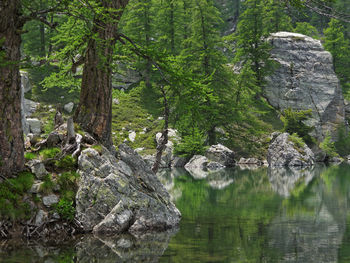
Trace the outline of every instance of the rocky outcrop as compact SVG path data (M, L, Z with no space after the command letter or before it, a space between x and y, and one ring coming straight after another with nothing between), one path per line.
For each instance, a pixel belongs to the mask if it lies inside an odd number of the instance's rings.
M79 188L76 197L76 219L80 221L85 231L94 231L95 233L112 234L126 232L135 233L153 230L166 230L178 224L181 216L179 211L171 201L169 195L150 168L136 152L126 145L119 145L119 152L120 159L119 161L111 154L107 150L103 148L101 153L91 148L83 150L78 160L80 178Z
M304 143L303 145L298 145L291 140L288 133L275 133L272 135L272 139L268 149L268 154L267 158L268 160L269 166L273 167L294 166L312 166L315 162L314 155L310 148Z
M274 73L266 78L267 84L264 90L264 94L271 105L280 110L290 108L294 110L303 110L312 109L312 118L308 120L307 124L315 127L313 133L321 142L328 131L334 136L336 127L341 124L345 123L344 101L341 88L337 77L334 72L331 54L322 47L321 42L304 35L286 32L279 32L270 35L269 41L272 45L271 58L279 64Z

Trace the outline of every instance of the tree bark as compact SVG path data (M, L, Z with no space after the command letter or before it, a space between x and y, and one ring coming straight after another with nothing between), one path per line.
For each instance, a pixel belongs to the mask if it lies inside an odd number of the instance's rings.
M19 68L21 36L20 35L23 25L20 12L20 0L1 0L0 3L0 174L4 176L8 177L24 169L24 143L21 119L21 88Z
M92 135L97 140L108 148L112 147L111 130L112 108L112 70L111 68L112 58L115 48L117 30L119 21L124 10L129 0L102 0L101 3L104 8L109 10L107 16L107 20L100 15L94 18L94 25L92 31L92 37L88 43L87 51L85 55L85 62L83 70L82 83L80 95L80 101L75 113L74 120L81 125L81 127ZM112 14L111 8L115 10Z

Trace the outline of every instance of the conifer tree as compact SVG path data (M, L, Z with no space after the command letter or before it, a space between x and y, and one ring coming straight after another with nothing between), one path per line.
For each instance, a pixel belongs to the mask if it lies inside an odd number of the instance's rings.
M343 31L345 30L342 25L338 20L332 19L329 24L329 26L324 32L324 43L325 49L332 53L333 59L334 70L339 78L343 87L344 93L348 95L350 88L350 83L349 85L350 77L350 63L349 59L350 55L350 44L349 40L345 39Z

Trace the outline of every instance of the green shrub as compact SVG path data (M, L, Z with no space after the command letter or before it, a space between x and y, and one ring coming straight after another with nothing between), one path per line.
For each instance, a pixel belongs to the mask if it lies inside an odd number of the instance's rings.
M54 188L55 184L52 180L52 176L50 175L46 175L43 180L43 184L41 185L41 189L39 189L45 193L49 193L52 192L53 188Z
M68 171L68 169L72 169L76 167L76 159L70 155L66 155L61 159L57 161L55 161L55 166L59 168L66 168Z
M0 219L4 218L13 220L20 219L28 219L31 215L30 205L23 201L23 197L26 193L31 187L34 181L34 177L31 173L27 172L22 172L15 178L8 179L4 181L0 184Z
M311 109L307 110L293 111L293 110L289 108L285 110L284 110L283 114L281 117L282 122L284 123L284 127L282 131L287 132L290 134L296 133L298 136L302 138L304 142L310 146L311 145L315 143L315 139L310 136L309 133L315 128L309 126L304 123L312 114L312 110Z
M292 141L297 148L304 148L305 144L302 138L299 137L298 134L294 133L291 135L289 135L289 140Z
M349 133L344 125L341 125L338 129L337 140L334 144L336 151L340 156L344 157L350 154L350 133Z
M62 151L60 150L62 149L55 147L54 148L50 148L44 149L39 152L39 154L43 160L44 160L48 159L53 158Z
M204 154L206 148L204 145L205 141L205 137L198 129L194 129L194 130L193 134L183 136L180 143L175 143L174 148L175 155L185 157L190 157L197 154Z
M74 219L75 213L75 208L72 200L68 200L64 198L63 197L55 207L56 212L60 215L62 219L66 220L71 221Z
M339 156L337 152L336 153L335 143L333 142L332 141L330 133L328 132L326 135L325 139L320 143L319 147L326 153L328 157L337 157Z

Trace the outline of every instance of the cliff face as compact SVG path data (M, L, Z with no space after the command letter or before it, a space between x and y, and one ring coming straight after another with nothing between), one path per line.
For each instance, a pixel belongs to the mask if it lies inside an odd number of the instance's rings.
M279 32L270 35L269 41L273 48L271 52L272 59L276 61L278 65L273 74L266 78L267 84L263 92L271 105L280 110L288 108L295 110L303 110L312 109L312 117L308 122L309 125L315 126L314 135L321 141L329 130L333 136L338 125L345 123L344 101L339 81L333 70L332 56L329 52L325 51L320 41L316 40L304 35L286 32Z

